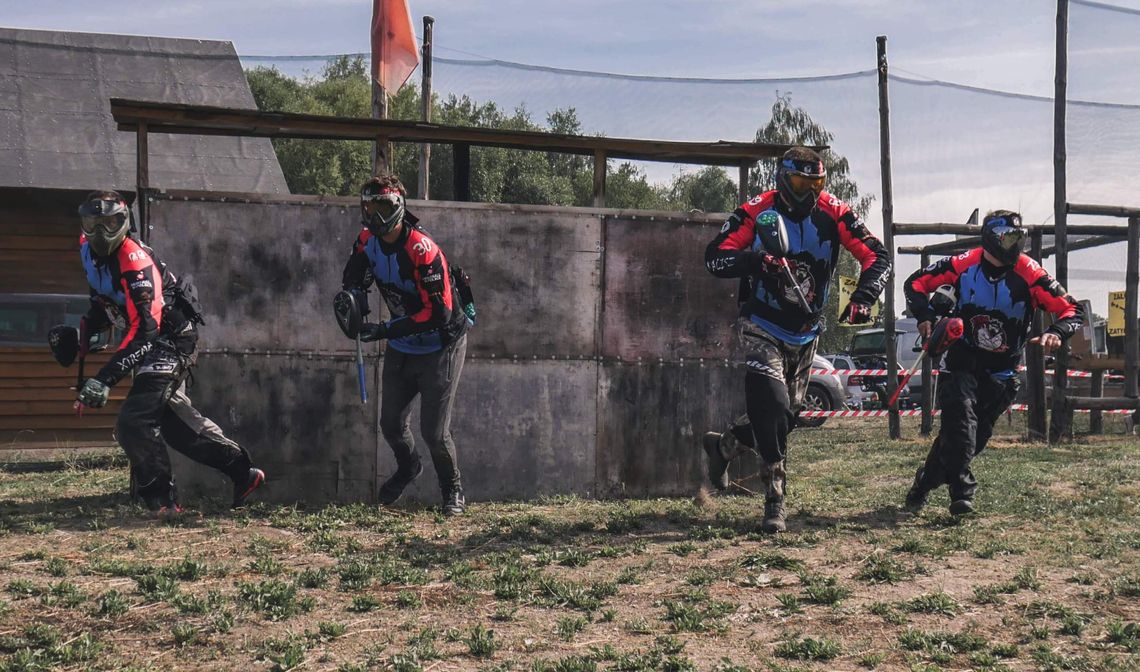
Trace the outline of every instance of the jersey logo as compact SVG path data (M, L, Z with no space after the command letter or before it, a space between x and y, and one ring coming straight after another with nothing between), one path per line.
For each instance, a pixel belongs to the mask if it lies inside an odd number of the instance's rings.
M789 259L788 263L796 282L809 304L814 304L816 297L815 279L811 271L810 264ZM799 301L795 288L787 283L785 279L782 283L783 295L785 302L798 305Z
M137 251L129 252L128 259L131 261L144 261L148 259L146 255L143 251L139 250Z
M976 315L971 320L971 328L973 332L975 344L980 348L992 352L1005 352L1009 350L1008 341L1001 321L992 318L988 315Z
M414 244L412 250L424 256L434 248L430 240L426 238L423 238Z

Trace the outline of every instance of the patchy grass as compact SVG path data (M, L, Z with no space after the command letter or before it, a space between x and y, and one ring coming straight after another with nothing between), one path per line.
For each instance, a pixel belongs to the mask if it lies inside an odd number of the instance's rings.
M559 496L530 503L473 504L467 517L452 520L417 506L391 511L361 504L321 507L252 505L246 512L228 513L222 501L190 502L191 513L165 525L126 503L126 463L117 455L68 461L48 472L0 468L0 670L236 669L572 671L718 671L1016 669L1114 672L1131 669L1140 651L1140 497L1140 447L1134 439L1089 438L1060 448L1018 443L1005 426L976 464L979 514L961 520L947 514L945 489L934 493L926 510L915 518L897 510L927 441L886 442L875 424L830 422L822 428L793 434L789 478L789 533L773 538L757 532L760 502L747 496L598 502Z

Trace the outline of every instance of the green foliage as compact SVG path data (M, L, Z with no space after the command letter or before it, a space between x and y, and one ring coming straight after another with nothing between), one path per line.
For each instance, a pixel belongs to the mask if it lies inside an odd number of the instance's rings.
M475 146L470 151L470 198L477 202L589 206L593 204L593 159L587 156ZM245 72L259 110L364 118L371 117L371 84L363 58L342 56L329 61L319 76L292 79L275 69L260 67ZM679 172L669 185L651 184L643 170L628 162L608 162L605 203L612 208L728 212L738 205L738 187L725 169L713 166ZM291 192L326 195L353 195L371 172L372 143L359 141L276 139L272 141ZM538 121L524 105L508 111L492 101L476 101L467 96L450 95L445 99L432 97L432 120L445 125L580 135L587 134L574 107L557 108ZM829 144L834 137L800 108L793 107L787 95L776 99L770 120L757 131L757 141ZM850 176L846 158L827 150L828 190L865 215L872 199L861 196ZM454 151L451 145L432 145L429 188L432 199L455 200L453 179ZM389 162L412 196L417 197L419 146L395 142ZM413 83L402 87L388 100L388 118L396 120L420 120L422 107L419 88ZM751 172L748 184L753 194L772 188L775 162L768 162ZM846 260L845 274L855 274L851 259Z
M770 120L756 132L755 141L810 146L832 145L835 139L833 134L811 117L807 110L793 105L790 93L778 96L772 107ZM873 201L873 196L861 195L858 187L851 177L849 160L831 149L821 151L827 173L825 191L844 201L861 217L866 217ZM851 330L838 326L838 292L833 286L824 309L825 327L819 343L820 352L833 352L846 349L850 344ZM777 160L763 160L749 174L749 193L757 194L774 188ZM841 252L836 270L837 275L858 277L860 268L852 256Z
M471 148L470 199L481 202L586 206L592 204L593 175L592 162L588 157L488 147ZM245 72L259 110L364 118L371 117L371 85L363 58L342 56L328 62L320 76L296 80L263 66ZM353 195L371 172L372 143L357 141L274 139L274 147L291 192L326 195ZM493 102L477 102L468 97L451 95L446 100L432 99L432 120L440 124L510 130L581 134L583 130L574 108L557 109L548 115L545 125L536 121L524 106L508 112ZM665 207L667 195L649 183L644 173L627 162L610 168L607 178L607 204L612 207L650 209ZM455 191L452 179L454 152L450 145L432 146L430 194L436 200L454 200ZM394 143L390 164L412 196L417 196L419 147L405 143ZM418 87L410 83L389 98L388 118L399 120L420 120L421 102Z
M816 639L810 637L801 639L782 642L776 646L775 651L776 655L783 658L805 660L830 660L838 656L841 651L840 645L833 641L826 639Z

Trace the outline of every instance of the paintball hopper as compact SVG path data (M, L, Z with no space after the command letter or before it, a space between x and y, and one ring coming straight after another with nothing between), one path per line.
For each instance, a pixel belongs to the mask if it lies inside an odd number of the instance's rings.
M786 257L789 249L788 237L786 225L782 216L774 210L766 210L758 215L756 219L756 230L760 238L765 251L772 256L778 258Z
M942 355L957 341L964 336L964 321L960 318L954 317L952 318L943 318L936 323L926 344L926 348L930 356L935 357Z
M333 307L336 320L343 333L350 339L354 339L359 335L363 320L362 306L355 291L343 290L334 295Z
M48 340L53 356L62 367L68 367L75 361L80 349L80 337L78 328L65 325L56 325L49 330Z

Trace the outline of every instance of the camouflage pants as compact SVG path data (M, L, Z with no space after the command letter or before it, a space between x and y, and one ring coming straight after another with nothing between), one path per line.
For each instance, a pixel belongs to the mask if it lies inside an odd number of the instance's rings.
M130 461L135 482L141 490L152 484L170 482L172 470L167 445L195 461L217 469L237 480L246 478L251 461L246 450L225 436L218 426L195 409L185 391L185 380L195 358L167 345L156 345L136 370L131 388L120 410L116 425L116 437Z
M742 322L740 337L746 352L745 400L747 412L733 421L728 433L740 444L740 449L754 449L768 465L783 461L787 452L787 436L794 427L796 414L802 406L807 389L816 346L815 340L803 345L789 344L777 338L751 322Z

